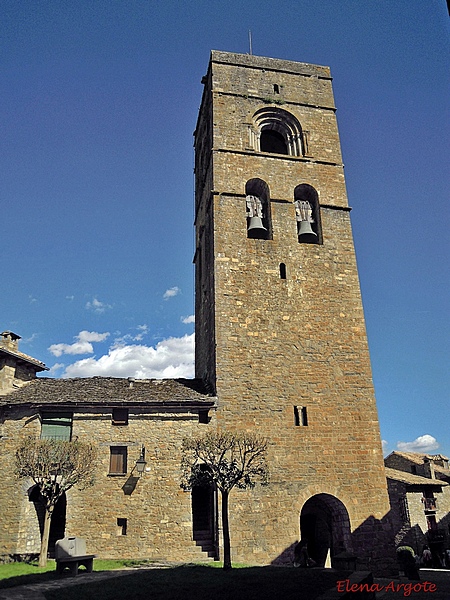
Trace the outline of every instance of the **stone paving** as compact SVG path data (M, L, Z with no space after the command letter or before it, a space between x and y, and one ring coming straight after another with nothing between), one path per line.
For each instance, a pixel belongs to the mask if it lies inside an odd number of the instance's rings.
M421 582L410 582L406 577L399 577L391 579L374 577L374 581L380 591L376 591L375 600L399 600L405 598L412 600L450 600L450 570L438 569L421 569L420 573L421 577ZM46 600L44 594L46 590L63 589L70 586L81 585L91 582L104 580L131 574L130 572L143 569L168 568L176 565L165 563L146 566L132 567L110 571L87 573L83 573L76 577L66 577L46 582L21 586L0 590L0 600ZM345 591L341 592L336 588L332 588L318 598L316 600L339 600L345 596ZM80 589L80 600L84 597L81 589ZM352 598L353 593L346 597L346 599ZM409 583L417 588L409 588ZM429 584L433 584L436 588L431 588ZM308 600L306 597L301 600ZM427 581L428 585L423 585Z

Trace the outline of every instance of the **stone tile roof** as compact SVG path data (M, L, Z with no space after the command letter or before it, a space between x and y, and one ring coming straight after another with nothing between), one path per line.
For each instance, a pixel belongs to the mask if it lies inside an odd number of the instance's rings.
M77 378L69 379L56 379L40 377L33 380L24 386L0 398L0 406L30 405L34 406L53 405L66 406L107 404L111 406L119 406L125 404L132 406L153 405L196 405L215 406L216 398L208 393L203 382L197 379L128 379L108 377Z
M50 369L42 362L28 355L17 350L13 350L0 346L0 354L3 353L13 357L21 361L27 362L35 367L37 371L46 371Z
M385 467L386 477L390 479L411 485L420 486L432 486L437 487L446 486L449 484L441 480L428 478L387 467Z
M435 458L440 459L449 460L448 458L440 454L436 455L417 453L395 451L391 453L396 455L401 456L417 464L423 464L423 458L427 458L434 461Z
M440 454L436 455L408 452L393 451L385 460L386 461L392 456L399 456L416 465L423 465L425 458L429 459L433 464L436 479L444 480L448 481L450 478L450 470L441 466L434 461L437 460L443 460L448 461L449 459L445 456Z

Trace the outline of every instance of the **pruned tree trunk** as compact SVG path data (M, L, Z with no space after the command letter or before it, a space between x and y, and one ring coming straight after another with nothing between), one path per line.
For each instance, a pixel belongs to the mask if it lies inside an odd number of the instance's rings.
M223 565L223 569L227 570L232 568L231 559L230 537L229 524L228 506L229 502L229 491L221 491L222 517L222 524L223 532L224 550Z
M45 511L44 524L41 541L40 553L38 567L45 567L47 564L47 558L49 541L50 527L51 523L52 511L45 507Z

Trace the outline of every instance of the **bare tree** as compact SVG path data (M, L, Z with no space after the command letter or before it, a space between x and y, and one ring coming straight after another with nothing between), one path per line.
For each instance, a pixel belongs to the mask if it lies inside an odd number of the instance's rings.
M16 452L16 471L20 478L30 477L39 488L41 501L45 509L44 525L41 540L39 567L46 567L51 519L55 505L61 496L75 485L83 488L93 484L93 474L96 462L97 451L91 444L74 441L66 441L29 437L21 442Z
M259 436L243 432L235 432L226 431L208 433L203 437L183 439L182 474L182 487L187 490L195 486L213 486L219 489L221 493L222 521L224 546L223 569L232 569L231 558L229 522L229 497L231 490L235 487L242 489L254 487L257 481L263 484L268 484L268 468L266 460L267 440Z

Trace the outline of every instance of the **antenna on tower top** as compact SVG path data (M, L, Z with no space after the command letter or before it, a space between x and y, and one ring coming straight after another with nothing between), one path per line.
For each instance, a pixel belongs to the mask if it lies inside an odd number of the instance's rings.
M252 34L250 29L248 33L249 37L249 54L252 55Z

